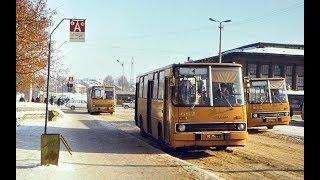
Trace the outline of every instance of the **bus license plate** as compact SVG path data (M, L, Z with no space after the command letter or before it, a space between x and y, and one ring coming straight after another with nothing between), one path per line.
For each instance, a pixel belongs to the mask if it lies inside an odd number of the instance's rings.
M202 134L202 136L201 140L223 140L224 138L223 134Z
M278 120L274 118L269 118L265 120L267 121L265 122L276 122Z

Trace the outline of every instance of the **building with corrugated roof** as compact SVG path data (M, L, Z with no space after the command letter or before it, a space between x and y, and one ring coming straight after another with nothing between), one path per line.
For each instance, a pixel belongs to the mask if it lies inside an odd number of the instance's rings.
M222 52L222 62L235 62L243 65L243 75L247 77L282 77L286 78L287 88L290 91L304 91L304 45L296 44L286 44L274 43L258 42ZM294 92L289 98L290 103L299 110L298 107L300 108L303 101L303 96L299 95L294 95ZM219 56L210 57L192 61L194 62L219 62Z

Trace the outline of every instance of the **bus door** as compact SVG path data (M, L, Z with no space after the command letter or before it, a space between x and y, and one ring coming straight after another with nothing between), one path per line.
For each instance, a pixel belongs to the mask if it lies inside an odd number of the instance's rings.
M162 131L163 129L163 139L168 142L170 141L169 137L167 135L169 134L168 130L169 132L168 124L169 126L168 120L169 122L168 116L169 112L168 114L169 107L168 109L169 105L169 104L167 103L171 101L168 101L169 91L170 86L169 85L169 77L166 77L165 79L164 88L164 92L163 109L163 123L162 127L163 125Z
M138 105L139 91L139 83L136 83L136 87L135 98L135 114L134 115L135 123L138 127Z
M149 79L148 84L147 100L147 132L151 134L152 133L151 122L151 110L152 106L151 108L152 101L153 85L153 81L150 81Z

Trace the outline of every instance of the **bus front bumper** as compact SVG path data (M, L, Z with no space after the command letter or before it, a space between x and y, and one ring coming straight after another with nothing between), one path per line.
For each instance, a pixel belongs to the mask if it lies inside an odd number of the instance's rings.
M113 107L93 107L92 110L92 112L114 112L115 110L115 108Z
M177 147L200 146L204 147L225 146L243 146L246 144L246 140L248 136L248 132L246 131L234 132L215 132L209 131L207 132L184 132L186 133L181 132L174 134L173 139L172 145L174 148Z
M282 117L263 118L256 118L248 119L248 127L257 127L261 126L276 125L288 125L290 123L291 119L291 117L289 116L284 116Z

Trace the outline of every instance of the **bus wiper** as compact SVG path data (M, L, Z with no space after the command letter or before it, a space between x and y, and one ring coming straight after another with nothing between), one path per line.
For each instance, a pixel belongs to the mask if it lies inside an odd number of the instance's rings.
M190 109L194 109L195 105L195 103L193 103L190 107Z
M261 105L265 102L266 102L268 98L265 98L261 103Z
M273 96L281 103L283 103L277 96Z
M224 98L231 108L233 108L233 107L229 101L222 92L221 94L223 98L224 96Z

